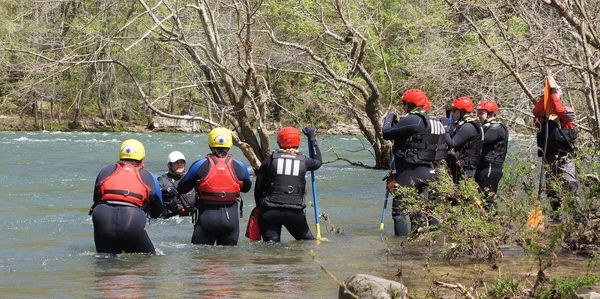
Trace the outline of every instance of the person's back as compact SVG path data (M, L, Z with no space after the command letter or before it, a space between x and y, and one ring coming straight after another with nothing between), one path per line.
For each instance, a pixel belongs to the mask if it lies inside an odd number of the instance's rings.
M255 188L255 202L259 210L258 215L262 237L264 241L279 242L281 234L281 227L284 226L296 240L309 240L314 238L308 226L304 211L306 206L304 201L306 180L305 179L306 172L317 170L322 164L320 151L316 139L314 129L306 127L303 131L311 142L312 146L309 150L313 158L305 156L298 151L300 143L300 133L294 127L285 127L279 130L278 143L281 148L265 158L257 172L257 176Z
M97 176L94 190L93 205L90 211L94 226L94 238L97 252L117 254L124 252L155 253L155 249L144 228L146 221L146 212L154 219L160 216L162 209L162 199L156 178L143 168L143 159L145 155L144 147L139 141L131 139L123 142L120 153L120 161L115 164L104 167Z
M247 167L243 162L236 160L228 153L233 141L231 130L223 128L214 128L209 134L208 143L211 153L204 159L194 162L187 173L178 184L177 191L183 194L195 189L197 195L194 231L192 238L192 243L210 245L237 245L239 234L239 222L238 209L240 198L240 192L249 192L252 183L250 179Z

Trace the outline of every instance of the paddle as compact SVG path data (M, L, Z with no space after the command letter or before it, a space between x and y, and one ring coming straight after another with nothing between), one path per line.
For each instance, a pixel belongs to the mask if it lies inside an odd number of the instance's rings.
M328 240L325 238L321 238L321 233L319 220L318 195L317 197L316 182L315 177L314 170L310 170L311 175L312 193L313 201L314 213L316 228L316 240ZM309 152L309 156L310 158L314 158L314 150L313 145L310 139L308 140Z
M384 220L386 215L386 211L388 202L389 194L390 193L386 186L386 191L383 208L381 215L381 217L379 229L383 234L384 228Z
M545 158L547 149L548 129L548 125L546 123L544 133L544 143L542 155L542 163L540 169L539 183L537 197L536 202L533 207L528 214L528 218L526 223L528 227L542 229L543 227L539 226L543 223L544 217L541 207L541 197L543 180L544 174L544 170ZM548 115L548 106L550 91L550 82L548 77L546 77L544 91L543 99L544 109L546 113L546 121L548 121L547 117Z

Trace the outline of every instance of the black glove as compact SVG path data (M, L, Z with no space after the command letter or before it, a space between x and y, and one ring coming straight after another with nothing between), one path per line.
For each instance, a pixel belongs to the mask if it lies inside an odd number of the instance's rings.
M163 189L161 190L163 198L173 198L177 196L178 194L178 192L176 188L172 187L167 187L169 188Z
M316 137L316 132L315 128L313 128L305 127L302 131L307 137L310 140L314 140Z

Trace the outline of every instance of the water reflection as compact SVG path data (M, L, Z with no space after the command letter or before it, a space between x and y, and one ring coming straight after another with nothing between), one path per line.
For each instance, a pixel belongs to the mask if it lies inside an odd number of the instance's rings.
M96 255L94 274L95 276L96 289L103 298L142 298L147 297L143 294L148 291L145 282L145 277L140 273L152 273L156 270L151 261L151 257L147 255L137 254L125 254L116 256L102 255Z

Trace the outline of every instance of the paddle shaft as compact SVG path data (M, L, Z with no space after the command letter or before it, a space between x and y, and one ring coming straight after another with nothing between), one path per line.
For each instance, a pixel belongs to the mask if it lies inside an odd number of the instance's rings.
M314 170L310 170L311 176L311 182L312 190L313 204L315 221L316 229L316 235L317 233L316 239L319 240L321 239L321 235L319 219L318 196L317 197L316 181L315 177ZM310 139L308 140L309 152L309 157L313 159L313 152L314 150L313 145Z
M384 230L384 220L386 216L386 211L388 202L389 194L390 194L389 189L388 191L386 187L386 192L384 202L381 218L379 229L382 231Z

